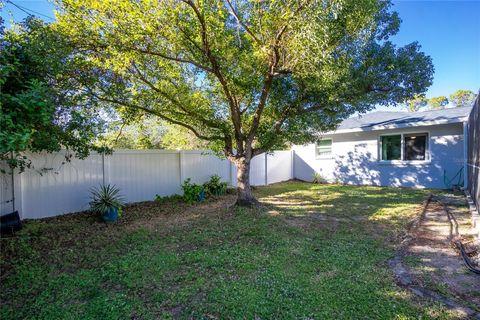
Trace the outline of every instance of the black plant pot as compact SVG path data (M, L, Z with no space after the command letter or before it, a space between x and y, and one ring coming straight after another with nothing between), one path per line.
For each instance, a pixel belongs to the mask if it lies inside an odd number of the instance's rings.
M4 235L7 234L11 234L15 232L20 230L22 227L22 225L18 211L15 211L15 212L4 215L0 217L1 226L0 233L0 234Z

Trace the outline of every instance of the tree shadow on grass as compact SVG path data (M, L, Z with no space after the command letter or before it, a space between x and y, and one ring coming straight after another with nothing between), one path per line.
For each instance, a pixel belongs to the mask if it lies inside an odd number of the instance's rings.
M351 228L363 228L374 234L383 231L397 233L407 226L411 219L415 217L428 191L382 187L331 185L319 185L303 183L303 189L264 196L259 200L268 207L267 212L273 216L282 217L291 222L296 220L298 225L307 226L311 223L312 227L321 226L325 227L330 223L336 227Z

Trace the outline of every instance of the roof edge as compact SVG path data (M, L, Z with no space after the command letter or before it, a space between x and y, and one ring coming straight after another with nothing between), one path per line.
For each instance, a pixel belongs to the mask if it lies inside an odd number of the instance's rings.
M324 134L328 134L330 135L347 133L358 132L367 132L384 130L410 128L412 127L429 126L458 123L462 123L468 120L468 116L455 119L438 120L432 121L421 121L410 123L401 124L379 125L365 127L361 127L349 129L343 129L325 132Z

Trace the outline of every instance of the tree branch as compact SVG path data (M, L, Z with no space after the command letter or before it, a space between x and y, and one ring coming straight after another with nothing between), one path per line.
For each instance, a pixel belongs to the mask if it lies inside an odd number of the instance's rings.
M163 97L178 107L183 111L190 116L195 120L199 120L207 126L213 128L222 130L225 134L229 134L222 126L214 121L209 120L204 118L188 109L175 99L173 98L167 93L156 86L145 77L138 68L134 62L133 65L133 71L137 74L139 79L153 90L158 93Z
M157 116L162 119L174 124L182 126L190 130L196 136L201 139L209 141L221 140L223 141L225 137L219 136L206 136L199 133L195 128L190 125L166 116L163 114L151 109L134 104L126 102L111 98L102 97L92 92L89 93L94 96L98 99L102 101L112 103L134 109L140 110Z
M247 33L248 34L252 37L255 42L260 45L262 44L261 42L250 29L246 24L242 22L239 16L235 10L230 0L226 0L227 3L231 10L232 15L236 18L237 22L242 26Z
M254 118L252 123L252 127L249 133L247 140L250 144L254 138L259 125L262 113L265 106L272 83L274 75L280 74L275 70L278 65L280 57L280 54L278 50L278 46L284 33L289 25L289 20L277 33L274 43L272 47L273 53L271 58L272 60L269 66L269 71L265 79L261 95L257 109L255 113ZM300 12L308 2L308 0L302 4L297 9L293 15L293 17Z
M190 64L207 72L214 73L214 70L204 65L191 60L176 57L172 57L155 51L152 51L148 49L143 49L132 47L133 48L129 48L129 49L137 51L141 53L146 54L157 56L167 60L173 61L177 62Z
M240 153L243 153L243 139L242 126L240 112L237 102L229 87L225 78L220 70L220 67L217 59L211 51L207 33L207 28L205 20L203 16L197 7L192 0L181 0L185 3L192 8L200 24L201 28L201 36L204 48L204 52L208 60L210 61L214 76L216 76L220 83L229 103L231 115L232 122L234 126L235 130L235 137L237 141L237 148Z

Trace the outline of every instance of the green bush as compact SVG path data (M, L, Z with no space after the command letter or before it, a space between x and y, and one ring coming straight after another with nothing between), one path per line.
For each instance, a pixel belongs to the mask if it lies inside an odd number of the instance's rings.
M156 194L154 200L157 202L161 203L174 202L180 200L178 199L183 199L183 197L181 195L175 194L167 196L161 196L158 194Z
M185 202L189 203L198 202L200 198L200 194L205 191L203 186L192 183L190 178L189 178L184 181L182 185L183 193L183 198Z
M225 182L221 182L221 177L217 175L213 175L208 182L204 183L204 186L203 184L205 190L208 195L213 195L217 196L225 194L227 189L227 183Z

